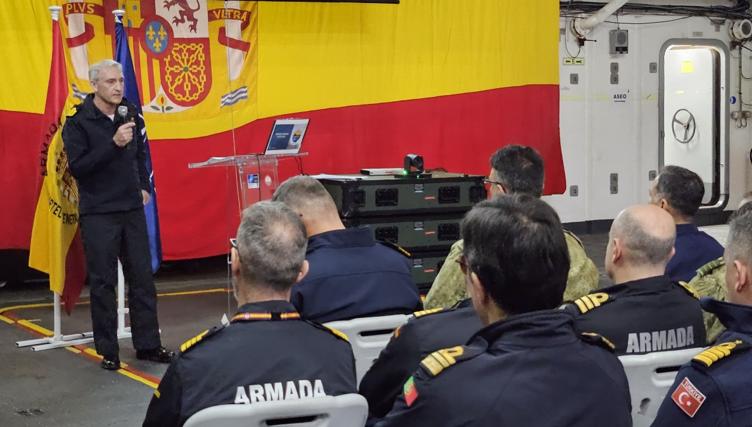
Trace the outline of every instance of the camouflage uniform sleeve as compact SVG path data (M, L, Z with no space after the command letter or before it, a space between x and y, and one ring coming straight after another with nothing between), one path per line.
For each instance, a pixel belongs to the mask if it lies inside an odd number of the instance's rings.
M457 262L462 255L463 247L463 243L460 239L452 245L450 252L447 257L435 279L428 293L424 302L424 307L427 309L452 307L458 302L468 297L463 275Z
M572 301L589 294L598 288L599 278L599 273L593 261L588 257L580 240L571 232L564 230L565 239L567 244L570 260L570 267L564 297L564 301Z
M706 296L721 301L726 301L726 294L725 281L726 267L721 257L705 265L697 270L697 275L687 284L701 297ZM703 311L703 317L706 330L707 342L711 343L726 329L714 314Z

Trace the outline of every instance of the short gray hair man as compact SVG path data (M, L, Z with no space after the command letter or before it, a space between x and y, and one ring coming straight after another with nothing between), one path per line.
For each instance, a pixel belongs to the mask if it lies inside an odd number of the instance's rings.
M241 223L237 232L237 241L232 261L234 275L239 278L242 285L252 288L264 288L275 293L288 294L291 286L303 278L308 268L305 258L307 238L304 226L298 215L285 205L279 202L261 201L243 211ZM236 289L236 293L244 291L244 289Z
M107 68L113 67L117 68L122 75L123 70L122 65L118 62L111 59L104 59L90 66L88 73L89 81L94 85L99 78L99 74L102 69Z

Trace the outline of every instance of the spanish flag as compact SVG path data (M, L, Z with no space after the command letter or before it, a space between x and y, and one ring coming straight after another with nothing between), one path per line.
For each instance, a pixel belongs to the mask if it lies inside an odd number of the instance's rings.
M53 11L52 56L44 118L49 124L48 130L52 136L49 145L43 148L46 152L46 161L42 184L34 218L30 247L29 266L38 270L49 274L50 290L62 296L66 311L70 314L80 294L85 278L85 264L82 245L78 226L78 191L75 181L70 173L61 135L66 112L71 110L73 103L69 95L67 74L58 17Z

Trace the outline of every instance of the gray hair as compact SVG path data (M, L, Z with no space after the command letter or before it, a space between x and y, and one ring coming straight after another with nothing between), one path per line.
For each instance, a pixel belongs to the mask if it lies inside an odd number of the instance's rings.
M281 202L298 212L305 212L311 209L326 209L334 211L337 209L331 196L324 186L317 180L309 176L298 175L290 178L281 184L276 190L273 195L272 200Z
M751 265L752 257L752 203L747 203L738 209L732 216L729 226L729 233L726 246L727 262L732 262L735 260L740 260Z
M98 79L100 71L104 68L116 67L120 71L121 75L123 71L122 65L116 61L109 59L104 59L90 66L88 74L89 78L89 81L95 83Z
M668 261L675 242L675 233L668 238L652 235L647 232L641 223L634 218L628 211L625 211L619 221L616 228L618 233L622 236L622 240L626 249L625 258L634 265L657 265L666 264Z
M249 282L266 286L277 291L287 291L295 282L305 259L307 240L305 229L299 216L288 207L279 202L261 201L243 210L241 223L237 232L237 243L241 266L241 275Z

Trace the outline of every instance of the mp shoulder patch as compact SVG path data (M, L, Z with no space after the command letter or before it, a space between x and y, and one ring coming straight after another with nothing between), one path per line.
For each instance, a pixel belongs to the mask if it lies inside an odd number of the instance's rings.
M440 374L445 369L457 363L457 359L461 357L465 354L465 348L462 346L454 346L456 347L447 348L436 351L430 354L423 359L420 364L428 374L434 377Z
M716 345L705 350L697 355L692 359L692 363L700 367L708 368L720 360L728 358L734 354L738 354L742 352L747 351L752 347L752 345L741 340L736 340L734 341L726 342Z
M580 313L584 314L590 311L610 302L614 301L614 298L608 294L603 292L599 292L586 295L574 301L574 303L578 308Z

